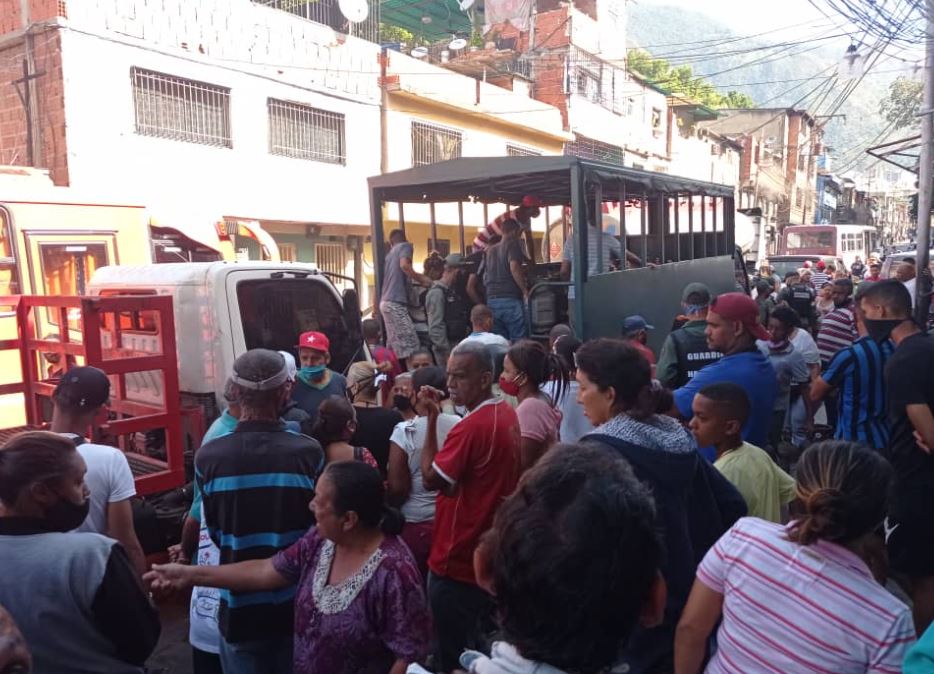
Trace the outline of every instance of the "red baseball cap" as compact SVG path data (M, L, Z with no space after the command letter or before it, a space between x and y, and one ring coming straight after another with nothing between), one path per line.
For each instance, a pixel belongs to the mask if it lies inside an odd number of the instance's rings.
M329 340L327 336L320 332L311 331L301 333L297 347L309 349L325 353L329 352Z
M755 300L743 293L733 292L717 296L711 303L710 307L711 311L728 320L739 321L757 340L768 340L772 337L759 322L759 309Z
M540 208L542 204L541 200L537 196L527 195L523 197L521 205L527 208Z
M826 268L826 264L823 260L819 260L816 265L818 269L822 270Z

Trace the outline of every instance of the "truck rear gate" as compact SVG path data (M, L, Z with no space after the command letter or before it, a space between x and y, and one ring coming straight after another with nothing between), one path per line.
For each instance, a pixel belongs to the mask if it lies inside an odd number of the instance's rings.
M0 385L0 395L23 394L28 425L0 429L0 438L4 441L17 432L48 427L50 403L57 381L43 377L41 362L43 353L60 353L63 361L96 367L105 372L112 382L108 421L88 431L91 440L117 446L124 451L135 477L138 495L149 495L182 486L186 480L184 456L183 425L193 447L198 445L205 429L201 408L181 408L172 297L166 296L57 297L18 295L0 297L0 306L10 307L16 318L17 336L0 341L0 351L19 351L20 380ZM124 325L138 319L142 314L151 327L145 344L124 337ZM157 458L137 450L134 438L138 434L165 439ZM134 382L143 380L157 395L139 396ZM57 335L59 341L41 338Z

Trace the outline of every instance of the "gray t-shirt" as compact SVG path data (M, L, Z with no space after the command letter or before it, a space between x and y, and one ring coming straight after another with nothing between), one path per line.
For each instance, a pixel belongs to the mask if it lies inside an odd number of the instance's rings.
M788 409L790 401L790 390L793 383L807 381L810 376L808 367L803 354L796 349L792 343L787 349L779 352L771 351L767 341L760 340L756 342L760 351L769 358L772 365L776 372L778 385L778 393L776 397L774 411L784 411Z
M409 242L402 242L393 246L386 256L381 301L387 301L402 304L408 304L408 288L412 284L401 268L401 260L405 258L413 259L413 244Z
M588 276L593 276L599 273L604 273L611 271L611 265L614 259L622 260L622 251L620 241L614 236L606 232L601 233L603 238L602 251L602 272L600 270L598 252L597 229L591 226L588 231L587 243L588 247ZM570 237L565 242L562 252L562 261L574 264L574 239ZM575 299L575 289L572 283L569 289L568 299Z
M490 247L486 252L483 264L482 275L488 298L513 298L522 299L523 293L513 278L510 266L511 261L524 262L524 257L519 239L504 239L499 243Z

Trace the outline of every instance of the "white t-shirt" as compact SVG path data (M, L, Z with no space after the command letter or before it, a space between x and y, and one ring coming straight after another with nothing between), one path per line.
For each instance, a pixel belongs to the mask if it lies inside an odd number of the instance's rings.
M83 524L75 530L81 532L92 532L107 535L107 509L109 504L126 500L136 495L134 479L127 460L122 451L114 447L90 443L78 444L77 449L87 465L85 481L90 493L90 508L88 516ZM61 434L70 438L75 438L74 434Z
M459 343L462 344L466 342L475 341L479 342L487 346L496 346L508 349L510 345L507 339L502 336L495 333L487 332L473 332Z
M400 508L407 522L417 523L434 520L437 492L426 491L423 484L421 466L421 455L426 439L428 421L427 417L417 417L414 419L398 423L393 430L390 441L398 445L406 454L411 477L411 487L409 497L405 504ZM437 427L439 449L443 446L449 431L461 418L454 415L441 413L438 418Z
M575 443L583 436L593 431L594 427L584 413L583 408L577 401L579 389L579 384L572 379L563 397L557 402L562 415L560 426L560 441L567 443ZM549 381L542 385L541 390L554 400L557 394L557 382Z
M803 356L805 362L809 367L816 364L819 365L821 361L820 357L820 353L816 343L811 334L804 330L799 328L790 340L795 350ZM799 384L804 382L794 381L793 384Z
M914 309L915 300L915 296L916 284L917 278L913 278L908 281L902 283L910 293L911 299L911 305Z
M220 645L220 635L218 621L218 613L220 601L220 590L215 588L196 586L192 588L190 604L190 618L189 641L192 646L202 651L219 655ZM203 516L199 533L199 541L196 565L201 566L219 566L220 552L209 536Z

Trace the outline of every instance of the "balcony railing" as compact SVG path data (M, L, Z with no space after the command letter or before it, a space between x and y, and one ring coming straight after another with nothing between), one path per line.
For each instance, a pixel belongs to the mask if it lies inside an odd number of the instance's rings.
M337 0L251 0L256 4L287 12L307 20L328 26L338 32L352 35L371 42L378 43L380 38L379 31L379 2L375 0L368 0L369 12L367 17L363 22L355 23L350 21L341 13Z

